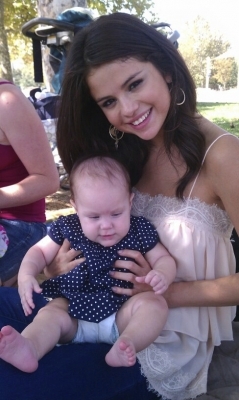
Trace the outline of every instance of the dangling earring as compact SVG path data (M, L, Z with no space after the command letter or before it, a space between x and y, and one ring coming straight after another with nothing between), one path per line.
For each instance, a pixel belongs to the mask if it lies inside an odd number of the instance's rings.
M124 134L124 132L119 131L117 128L112 125L111 125L109 129L109 134L111 137L115 142L115 147L117 151L118 147L118 143L120 139L121 140L123 138Z
M180 89L183 95L183 99L182 102L178 103L175 104L179 106L182 105L183 105L186 99L185 93L181 87Z

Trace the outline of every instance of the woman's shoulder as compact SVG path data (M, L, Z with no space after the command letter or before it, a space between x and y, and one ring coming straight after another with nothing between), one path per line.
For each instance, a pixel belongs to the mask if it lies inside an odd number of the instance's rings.
M3 85L10 84L11 85L15 85L13 83L7 80L0 78L0 86Z
M210 159L210 163L215 162L216 166L218 163L220 164L228 160L229 161L233 153L237 156L239 160L239 142L238 138L234 135L226 131L217 125L203 117L199 119L199 126L205 138L206 146L205 160L206 164Z
M30 106L32 106L30 102L19 88L13 84L12 85L9 81L9 84L4 84L0 85L0 93L1 119L8 116L5 114L14 110L16 111L20 108L22 112L22 107L27 107L27 109L31 107L28 107L28 102Z
M206 119L202 119L201 123L201 129L206 139L206 152L202 167L202 173L199 175L203 178L204 188L206 183L207 193L211 193L211 197L214 203L225 209L229 214L231 218L236 211L239 193L239 181L238 177L239 165L239 141L237 137L224 130ZM235 218L232 224L236 223Z
M224 137L230 137L236 139L237 139L236 136L225 130L209 120L204 117L200 117L198 120L198 124L201 131L205 138L206 144L206 149L219 139L219 138Z

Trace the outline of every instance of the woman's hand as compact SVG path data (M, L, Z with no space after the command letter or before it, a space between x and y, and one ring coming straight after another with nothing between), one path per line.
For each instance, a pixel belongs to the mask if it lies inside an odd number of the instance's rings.
M69 240L65 239L60 249L52 263L46 267L45 266L44 272L46 276L48 279L53 277L67 273L73 269L82 262L84 262L85 258L80 258L75 259L77 256L81 254L81 251L77 251L73 249L70 249L70 245Z
M114 265L115 268L125 268L131 272L125 272L111 271L110 274L113 278L128 281L133 284L133 289L127 289L119 287L112 287L113 292L120 294L124 294L130 296L132 296L138 293L145 291L153 291L150 285L143 283L139 283L134 279L138 276L145 276L151 270L150 266L144 257L140 252L133 250L122 250L118 251L119 255L133 259L134 261L117 260Z

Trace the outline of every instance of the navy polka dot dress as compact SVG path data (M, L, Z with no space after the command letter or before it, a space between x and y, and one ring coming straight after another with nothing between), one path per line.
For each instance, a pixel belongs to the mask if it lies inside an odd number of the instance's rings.
M158 233L152 225L143 217L137 217L131 216L131 222L128 234L118 243L110 247L105 247L86 238L82 231L79 219L76 213L68 216L63 216L59 218L52 224L49 235L57 244L61 245L66 237L74 250L81 250L86 260L85 262L80 264L70 272L48 280L42 283L43 295L51 298L60 297L66 297L69 301L69 313L72 317L85 320L91 322L99 322L117 311L128 298L128 296L115 294L110 288L114 286L129 288L133 285L129 282L110 278L109 271L114 269L113 264L118 259L128 260L118 255L117 251L121 249L130 249L137 250L144 254L153 248L159 241Z

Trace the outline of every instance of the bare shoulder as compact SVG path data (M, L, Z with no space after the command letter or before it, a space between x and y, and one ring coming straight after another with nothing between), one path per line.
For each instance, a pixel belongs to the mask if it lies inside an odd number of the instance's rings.
M0 142L6 144L10 143L14 146L15 141L23 137L29 137L32 141L37 136L44 136L44 129L40 119L37 114L36 111L31 103L17 86L10 84L0 85Z
M199 125L201 130L205 137L206 143L206 152L208 149L208 153L205 162L207 165L210 160L211 167L213 166L211 163L215 163L215 167L219 167L222 163L225 167L225 161L231 164L234 160L234 156L239 160L239 139L234 135L224 130L210 121L202 117L199 120Z
M9 83L9 84L0 85L0 104L2 109L4 109L9 108L13 106L16 107L17 105L21 106L21 104L27 105L29 103L30 105L30 102L21 91L19 88L14 85Z
M206 156L202 167L201 176L201 180L204 191L203 192L206 199L209 203L215 203L221 208L226 210L230 216L235 226L239 229L239 219L236 215L238 207L237 207L239 195L239 139L235 136L231 134L204 118L199 118L199 126L205 137L206 143Z

